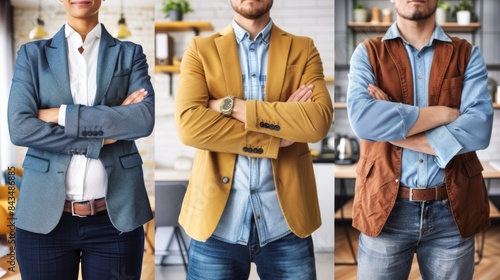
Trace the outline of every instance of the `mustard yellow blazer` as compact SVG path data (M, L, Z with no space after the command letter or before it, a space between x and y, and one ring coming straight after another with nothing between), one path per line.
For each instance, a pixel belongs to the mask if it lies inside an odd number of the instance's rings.
M183 203L179 221L189 236L197 240L206 240L212 235L224 210L231 188L237 155L271 158L277 195L284 217L293 233L300 237L307 237L321 225L321 220L311 154L307 143L320 141L328 132L332 124L333 110L331 99L325 84L322 64L320 56L311 39L292 35L273 25L271 33L267 74L265 101L246 100L246 124L207 108L208 100L222 98L229 95L242 99L244 92L236 39L231 24L220 32L208 37L197 37L192 40L182 59L180 79L175 98L175 119L178 132L183 143L197 148L188 188ZM314 84L312 102L286 102L288 98L299 86ZM294 141L294 145L284 148L279 148L281 139Z

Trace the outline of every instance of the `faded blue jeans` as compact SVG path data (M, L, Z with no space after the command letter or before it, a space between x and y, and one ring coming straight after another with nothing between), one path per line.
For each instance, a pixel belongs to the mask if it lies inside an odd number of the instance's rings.
M441 280L448 279L458 279L463 280L472 279L474 268L474 237L464 238L460 237L458 230L452 216L448 200L436 201L416 202L398 198L394 207L380 235L374 238L361 234L359 238L358 261L358 280L373 280L408 279L414 255L416 253L422 278L426 280L437 279Z
M303 239L298 237L291 233L277 240L260 247L257 233L254 222L252 222L248 246L223 242L211 237L206 242L200 242L192 239L190 245L189 251L188 280L239 280L248 279L250 272L251 262L255 263L259 277L264 280L269 279L276 280L280 279L295 280L316 280L315 260L312 240L311 236Z

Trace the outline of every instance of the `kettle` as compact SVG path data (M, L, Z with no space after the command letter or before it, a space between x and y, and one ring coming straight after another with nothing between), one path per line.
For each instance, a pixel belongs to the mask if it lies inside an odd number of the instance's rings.
M359 159L360 151L359 143L357 139L345 135L340 137L339 135L337 143L334 162L337 164L342 165L352 164L356 163Z

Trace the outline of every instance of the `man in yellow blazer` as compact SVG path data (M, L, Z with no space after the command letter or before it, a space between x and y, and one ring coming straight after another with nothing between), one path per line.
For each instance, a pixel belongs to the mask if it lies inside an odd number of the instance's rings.
M197 148L191 177L179 219L181 225L192 239L189 250L188 279L247 279L250 272L250 262L256 263L260 279L316 279L314 256L311 233L321 225L321 221L311 155L307 143L320 141L331 128L333 111L331 99L325 84L321 58L311 39L292 35L274 25L269 15L274 0L250 1L231 0L235 18L227 28L209 37L197 37L193 39L183 57L179 84L175 99L175 116L178 132L183 143Z

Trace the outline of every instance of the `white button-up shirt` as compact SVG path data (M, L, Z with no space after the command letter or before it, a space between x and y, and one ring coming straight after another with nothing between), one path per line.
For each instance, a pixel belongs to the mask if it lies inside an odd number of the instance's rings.
M65 31L68 48L68 62L71 92L75 104L81 104L87 106L92 106L96 95L97 67L98 52L102 30L100 22L92 31L87 34L84 42L79 34L67 24L65 26ZM68 168L66 176L66 199L78 201L101 198L105 196L108 178L104 167L99 159L92 159L88 158L84 155L73 155L72 159ZM59 114L59 125L65 126L65 119L66 105L62 105ZM78 52L80 47L84 49L83 53Z

